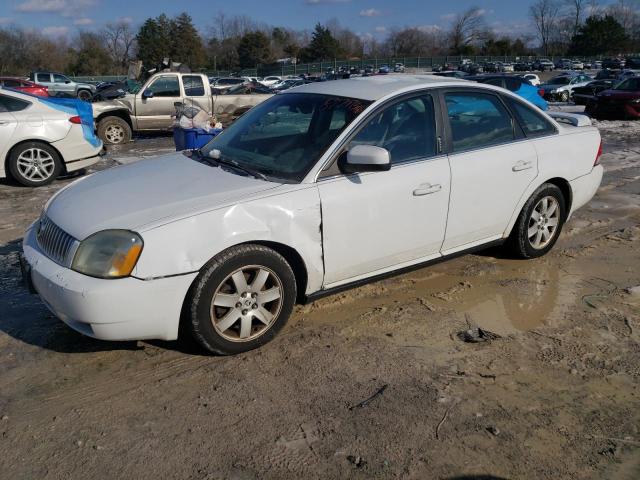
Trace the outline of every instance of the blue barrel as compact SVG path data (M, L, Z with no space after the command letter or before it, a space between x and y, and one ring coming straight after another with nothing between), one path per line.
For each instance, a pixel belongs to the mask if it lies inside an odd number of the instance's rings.
M214 129L208 132L206 130L195 128L188 128L174 127L173 134L176 151L199 149L205 145L218 134L223 130L221 129Z

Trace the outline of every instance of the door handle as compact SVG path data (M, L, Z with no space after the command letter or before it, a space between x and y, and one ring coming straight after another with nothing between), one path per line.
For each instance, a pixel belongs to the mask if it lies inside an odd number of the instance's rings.
M427 183L421 185L413 191L413 195L416 196L421 196L430 194L435 193L441 190L442 186L439 184L432 185Z
M519 161L512 167L512 171L516 172L533 168L533 162L531 161Z

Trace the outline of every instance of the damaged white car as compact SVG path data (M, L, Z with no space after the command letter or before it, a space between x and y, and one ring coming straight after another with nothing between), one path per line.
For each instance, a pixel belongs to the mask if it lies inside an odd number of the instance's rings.
M399 271L424 265L464 252L504 242L520 258L544 256L553 246L570 214L590 200L601 183L600 136L587 117L565 114L555 119L502 88L437 77L408 75L362 78L306 85L277 95L252 109L198 152L176 153L100 172L75 182L56 194L24 235L24 274L51 310L69 326L89 336L105 340L176 339L179 332L190 332L201 345L212 352L234 355L270 341L285 324L295 303L306 301Z

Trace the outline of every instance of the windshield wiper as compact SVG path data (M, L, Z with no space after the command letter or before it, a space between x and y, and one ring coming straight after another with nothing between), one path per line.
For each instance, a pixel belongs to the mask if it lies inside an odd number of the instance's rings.
M244 172L249 175L263 180L268 182L267 176L260 172L256 170L247 167L240 164L234 160L228 159L221 156L214 160L220 164L226 165L236 169Z

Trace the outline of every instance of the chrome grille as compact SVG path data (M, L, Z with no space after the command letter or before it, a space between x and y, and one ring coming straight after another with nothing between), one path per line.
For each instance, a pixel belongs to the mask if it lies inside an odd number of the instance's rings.
M45 255L58 264L65 266L69 266L72 261L72 255L75 251L78 243L76 239L61 229L47 217L43 215L40 220L40 224L37 233L37 240L40 247Z

